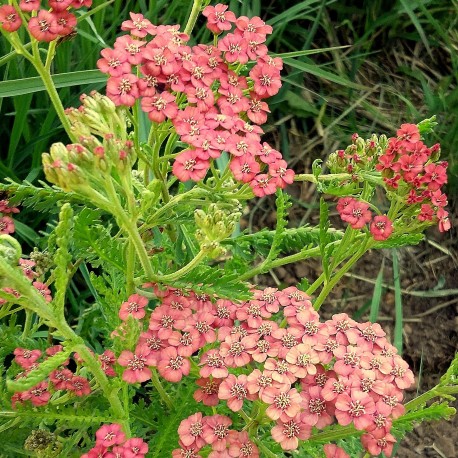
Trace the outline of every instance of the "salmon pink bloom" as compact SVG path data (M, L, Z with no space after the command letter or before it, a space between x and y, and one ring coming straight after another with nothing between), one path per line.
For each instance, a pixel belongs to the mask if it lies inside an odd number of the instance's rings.
M293 183L295 174L292 169L288 169L286 161L282 160L279 160L269 164L269 171L270 175L276 179L276 184L278 188L284 189L288 185Z
M48 390L48 382L44 381L34 387L24 393L23 400L30 400L34 406L42 406L47 404L52 394Z
M323 446L323 448L326 458L350 458L350 456L342 449L341 448L334 444L327 444Z
M207 19L207 27L213 34L217 35L224 31L230 30L232 27L232 23L236 22L236 17L234 13L230 11L227 11L228 5L218 4L214 6L209 6L205 7L202 13Z
M307 424L321 429L333 423L334 408L333 403L327 401L323 398L321 393L322 389L318 386L311 386L308 390L304 390L300 393L303 400L302 405L304 409L302 416L302 420Z
M392 453L393 447L397 440L391 434L386 432L382 429L374 430L370 433L364 434L361 438L361 442L365 448L371 455L376 456L380 455L383 452L385 456L390 457Z
M55 19L56 33L60 36L67 36L73 31L77 24L77 20L74 14L70 13L67 11L60 11L55 14Z
M131 438L126 441L122 447L123 455L124 458L144 458L148 450L148 445L140 438Z
M110 350L105 350L102 354L98 356L98 358L103 370L107 376L116 376L116 373L114 369L114 365L116 362L116 358L114 352Z
M356 429L361 430L367 429L372 423L372 415L375 411L375 403L371 396L365 393L358 391L352 391L351 395L347 393L343 393L338 396L335 403L335 415L339 424L343 426L348 426L352 421Z
M194 447L195 449L199 449L203 447L206 443L203 437L203 429L204 425L202 415L203 414L199 412L181 421L178 430L179 437L182 444L186 447Z
M13 219L7 216L2 216L4 217L0 217L0 234L10 234L15 232L15 225Z
M22 11L27 12L31 12L40 8L40 1L42 0L21 0L19 3L19 7Z
M219 387L218 397L223 400L227 400L227 404L230 409L235 412L239 411L243 407L243 403L244 399L256 399L256 396L251 396L247 389L247 376L242 374L237 377L231 373L226 379L225 378Z
M141 383L151 378L151 370L146 366L151 365L155 362L154 356L150 355L151 351L144 343L136 347L135 354L126 350L122 352L118 359L118 364L127 368L123 373L122 379L129 383Z
M308 439L311 435L311 426L303 422L303 414L298 414L285 422L281 421L277 421L277 425L271 429L271 434L273 439L280 444L283 450L294 450L298 448L299 443L299 439L304 440Z
M203 458L198 454L199 448L195 447L187 447L183 445L185 444L180 444L181 448L173 450L172 454L172 458Z
M210 166L209 162L200 158L196 150L187 150L180 153L175 159L172 170L174 175L181 181L185 182L190 180L195 181L200 181L205 177Z
M5 31L9 32L13 32L19 29L22 23L22 19L17 11L13 6L9 5L2 5L0 8L0 23Z
M84 7L85 7L89 8L92 4L92 0L73 0L72 5L73 8L78 9Z
M139 92L137 84L138 78L130 72L119 77L111 77L108 79L106 91L108 97L117 105L133 106L136 100L139 96Z
M254 92L261 98L270 97L278 93L281 86L281 82L279 70L275 68L265 64L257 63L251 70L249 74L254 83Z
M354 199L340 212L340 216L342 220L350 224L353 229L361 229L367 223L372 219L372 215L369 209L369 204Z
M212 415L214 416L204 417L204 426L203 437L208 445L209 443L215 451L221 452L226 449L229 431L229 427L232 423L231 419L225 416L221 415Z
M409 368L408 363L401 358L400 356L396 355L393 359L393 367L390 374L389 378L394 381L395 385L402 390L406 389L413 385L414 381L414 377L413 373Z
M39 41L50 42L54 40L58 37L57 27L55 18L55 14L49 12L45 10L40 10L37 16L31 18L28 24L28 28L31 35Z
M441 232L445 232L451 229L451 223L448 216L448 212L443 209L444 208L440 208L437 212L437 217L439 221L439 231Z
M115 49L104 48L101 52L102 58L97 61L97 66L101 72L106 73L114 77L120 77L124 74L130 73L131 68L131 64L127 61L127 57L125 53Z
M133 37L145 38L148 34L155 35L157 27L155 26L147 19L141 14L130 12L131 20L124 21L121 26L121 30L129 31Z
M44 298L47 301L45 302L50 302L52 301L51 292L48 287L44 283L35 281L32 284Z
M439 189L443 185L447 182L446 165L444 163L440 163L436 164L432 163L425 166L425 174L422 179L423 183L427 185L428 189L431 191L435 191Z
M88 395L91 393L91 389L89 383L87 379L83 377L74 375L71 379L67 382L66 387L68 390L73 392L76 396L80 397Z
M223 358L225 364L230 367L243 367L251 361L251 357L248 351L254 348L256 340L254 336L247 336L240 339L238 335L231 335L226 337L220 346L220 354Z
M161 351L160 355L160 359L157 365L160 375L165 379L171 382L177 382L181 380L184 375L188 375L190 371L190 364L189 360L179 355L177 349L174 347L169 347Z
M266 174L257 174L250 183L253 192L256 196L261 197L275 193L276 189L276 180Z
M389 218L385 215L376 215L373 219L370 225L370 231L374 240L380 241L387 240L393 232L393 225Z
M263 391L261 399L269 405L266 411L267 416L273 420L279 419L283 421L287 421L297 415L300 411L302 398L295 388L290 388L288 387L280 389L273 387L269 387Z
M146 313L145 308L148 303L149 302L147 298L138 294L134 294L129 296L128 300L122 303L120 309L119 314L120 320L126 321L130 315L131 316L136 319L142 319Z
M105 447L109 447L118 444L122 444L126 439L125 435L120 424L115 423L115 424L104 425L97 430L96 435L96 443L104 446Z
M53 11L58 12L66 10L71 4L72 4L73 0L48 0L49 7L53 9Z
M313 350L309 344L299 344L291 349L285 356L286 361L291 364L290 369L293 374L298 378L302 378L309 374L310 375L314 375L316 372L316 366L320 361L318 354Z
M34 350L30 350L22 348L16 348L13 352L15 356L15 360L21 367L25 369L29 368L34 365L35 362L41 357L42 353L40 350L36 349Z
M57 390L66 390L68 386L68 384L73 377L73 373L69 370L68 369L65 369L61 370L56 370L52 371L49 378L53 385L56 391Z
M240 432L231 430L229 433L229 457L254 458L259 458L259 451L255 444L250 440L247 432L245 431Z
M399 140L403 140L414 143L414 142L418 142L420 139L420 134L417 125L413 124L401 124L401 128L397 130L396 134Z
M224 57L227 62L232 63L237 62L241 64L246 64L248 61L247 47L248 43L242 36L229 33L223 39L219 40L218 45L218 49L224 53Z
M217 378L226 378L228 375L228 371L223 358L218 349L214 349L208 351L202 355L200 363L201 367L199 374L203 377L207 377L211 376Z
M193 397L197 402L201 402L205 405L210 406L216 406L219 402L218 394L219 386L223 381L220 379L204 378L200 378L195 382L199 387L194 393Z

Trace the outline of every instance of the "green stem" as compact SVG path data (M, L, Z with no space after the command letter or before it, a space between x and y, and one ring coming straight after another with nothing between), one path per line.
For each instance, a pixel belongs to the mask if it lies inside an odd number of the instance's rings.
M264 445L262 441L256 438L252 437L251 438L263 453L266 457L271 458L277 458L277 455L271 451Z
M202 5L203 1L201 0L194 0L192 8L188 21L184 30L184 34L190 35L194 27L201 10Z
M25 311L26 315L26 318L22 335L22 339L26 338L30 332L31 325L33 316L33 312L27 310Z
M203 261L202 260L207 256L208 251L202 248L197 255L186 265L177 271L173 273L161 276L154 277L156 280L162 283L166 283L174 281L180 278L190 271Z
M320 247L315 247L310 249L301 251L295 254L276 259L267 263L265 261L258 266L248 271L238 278L243 281L251 278L255 276L266 272L271 269L303 260L312 257L320 255Z
M157 370L154 368L151 369L152 375L151 380L154 386L158 392L162 400L167 406L171 411L174 407L173 402L166 391L162 385L157 373Z
M418 407L430 400L436 397L447 395L452 395L458 393L458 386L446 386L436 385L435 387L412 400L405 404L405 409L406 413L411 411L415 411ZM402 419L402 417L399 418Z
M345 273L349 271L354 264L358 261L360 257L364 255L364 254L368 248L368 244L371 236L367 236L366 240L362 244L361 248L345 263L343 267L336 272L329 282L324 287L315 301L314 306L315 310L319 310L322 304L332 289L335 285L342 277Z
M129 296L134 293L135 289L135 284L134 280L135 274L135 255L136 253L135 246L129 239L127 247L126 268L126 291Z

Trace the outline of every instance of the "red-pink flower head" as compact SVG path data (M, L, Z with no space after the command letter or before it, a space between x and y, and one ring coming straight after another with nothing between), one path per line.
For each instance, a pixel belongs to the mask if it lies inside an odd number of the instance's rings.
M35 11L39 9L40 7L40 1L42 0L21 0L19 4L19 7L22 11L27 12Z
M40 10L37 16L31 18L28 24L29 31L31 35L39 41L50 42L54 40L58 37L58 30L56 22L56 18L55 13L51 13L45 10Z
M229 30L232 28L232 23L236 22L236 17L234 13L230 11L227 11L228 5L218 4L214 6L208 6L204 9L202 13L207 19L207 28L211 31L216 35L220 34L221 32Z
M145 297L138 294L134 294L129 296L128 300L122 303L119 313L120 320L126 321L130 315L131 316L136 319L142 319L146 313L145 308L148 303L148 299Z
M13 6L9 5L2 5L0 8L0 23L5 31L9 32L13 32L19 29L22 23L22 19L17 11Z
M97 430L96 435L96 443L104 446L105 447L122 444L126 439L125 435L120 424L115 423L113 424L104 425Z
M376 215L373 219L370 225L370 231L374 240L380 241L387 240L393 232L393 225L390 219L385 215Z

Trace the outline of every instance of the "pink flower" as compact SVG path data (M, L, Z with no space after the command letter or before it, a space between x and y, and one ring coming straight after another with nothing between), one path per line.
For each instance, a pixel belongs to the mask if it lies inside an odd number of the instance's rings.
M119 77L111 77L108 79L106 91L108 97L117 105L133 106L136 100L139 96L138 85L137 87L138 78L130 72Z
M388 433L383 429L377 429L379 430L374 430L370 433L365 434L361 437L361 441L366 450L372 455L377 456L383 452L385 456L390 457L392 453L394 443L396 443L396 439L389 433Z
M293 374L298 378L302 378L309 374L313 376L316 372L316 366L320 361L318 354L312 349L310 345L306 344L299 344L291 349L285 356L286 361L291 364L290 369Z
M299 439L304 440L310 437L311 433L311 426L303 422L303 414L298 414L285 422L281 421L277 421L277 425L271 429L271 434L273 439L280 444L283 450L293 450L297 449L299 443Z
M150 349L144 344L136 346L135 353L126 350L122 352L118 359L118 364L127 368L123 373L122 379L130 383L144 382L151 378L151 371L147 366L153 364L154 360L150 354Z
M34 406L42 406L47 404L52 394L48 390L48 381L44 381L24 393L23 400L30 400Z
M27 12L31 12L40 8L40 1L42 0L21 0L19 3L19 7L22 11Z
M221 451L225 450L229 432L229 427L232 423L231 419L225 416L221 415L212 415L214 416L204 417L204 426L203 437L206 443L212 446L213 450L221 452Z
M236 22L236 17L234 13L230 11L227 11L228 5L218 4L214 6L209 6L205 7L202 13L207 19L207 28L211 31L216 35L217 35L224 31L232 29L232 23Z
M240 432L231 430L229 433L229 457L254 458L259 458L259 451L255 444L250 440L247 432L245 431Z
M199 374L203 377L209 377L210 375L216 378L226 378L228 375L228 371L226 365L222 356L218 349L214 349L208 351L202 355L200 363L201 367Z
M102 58L97 61L97 66L102 73L107 73L111 76L115 77L119 77L130 72L131 66L127 59L126 53L120 51L115 49L114 50L107 48L101 51Z
M83 377L74 375L66 384L66 388L70 391L72 391L76 396L80 397L88 395L91 393L91 389L89 383L87 379Z
M92 0L73 0L72 5L73 8L78 9L84 7L85 7L89 8L92 4Z
M97 430L96 435L96 444L101 445L105 447L109 447L118 444L122 444L126 439L125 435L120 424L115 423L115 424L104 425Z
M448 212L443 209L444 208L440 208L437 212L437 217L439 221L439 231L441 232L445 232L451 229L451 224L450 220L448 216Z
M290 388L288 387L280 389L272 387L264 389L261 399L269 405L266 411L267 416L273 420L279 419L283 421L287 421L297 415L301 409L301 402L302 400L300 395L295 388Z
M385 240L389 238L393 231L393 225L389 218L385 215L376 215L373 219L370 225L370 231L374 239L374 240L381 241Z
M340 216L342 220L349 223L353 229L361 229L367 223L372 219L372 215L369 209L369 204L354 199L340 212Z
M48 287L44 283L35 281L32 284L44 298L47 301L45 302L50 302L52 301L51 292Z
M178 155L175 159L172 170L174 175L181 181L189 181L187 180L199 181L205 177L210 165L208 161L200 158L196 150L185 150Z
M123 454L124 458L144 458L148 450L148 445L140 438L131 438L126 441L122 447L124 455Z
M255 345L256 340L254 336L247 336L240 339L240 336L234 334L226 337L220 346L220 354L223 358L226 365L232 367L242 367L249 363L251 359L249 352Z
M54 370L50 375L50 380L56 390L66 390L68 387L69 382L70 382L73 377L73 373L69 370L68 369L64 369L62 370Z
M300 393L303 400L302 405L304 409L302 420L307 424L311 426L315 426L320 429L333 423L334 408L333 404L325 400L322 395L322 389L318 386L310 386L306 391L305 389Z
M124 35L117 38L114 45L115 50L120 52L125 60L132 65L138 65L142 62L143 56L142 51L142 47L146 45L145 41L136 40L129 35ZM130 71L129 69L126 73Z
M240 410L242 408L244 399L255 399L257 396L251 396L247 390L247 376L242 374L237 377L230 373L226 380L225 378L219 387L218 397L223 400L227 400L227 404L230 409L235 412Z
M218 393L219 389L219 385L222 383L222 379L200 378L195 382L199 387L194 393L193 397L197 402L201 402L205 405L210 406L216 406L219 402Z
M163 378L171 382L177 382L181 380L184 375L188 375L190 371L190 364L189 360L179 355L175 347L169 347L161 351L160 355L160 359L157 366L159 372Z
M28 26L31 35L39 41L50 42L54 40L58 37L58 33L55 18L55 14L49 12L45 10L40 10L37 16L30 19Z
M165 91L160 94L158 94L152 97L143 97L141 104L142 110L148 113L149 120L159 123L163 122L166 118L173 119L177 115L178 111L178 107L175 101L175 96L166 91Z
M15 232L15 227L13 219L7 216L2 216L4 217L0 217L0 234L10 234Z
M396 133L397 137L401 140L405 140L409 142L418 142L420 139L420 134L417 125L413 124L402 124L400 128L401 129L398 129Z
M281 82L279 70L274 67L261 63L257 63L251 70L249 74L254 83L254 92L261 98L270 97L277 94L281 86Z
M446 166L442 163L436 164L432 163L425 166L425 174L422 179L423 183L427 184L427 186L430 191L435 191L439 189L443 184L447 183Z
M326 458L350 458L350 456L342 449L341 448L334 444L327 444L323 446L323 448Z
M66 11L60 11L55 14L55 21L56 33L61 36L67 36L73 31L77 24L77 20L75 15Z
M9 32L13 32L19 29L22 23L22 19L21 19L19 14L13 6L9 5L2 5L0 8L0 23L5 31Z
M42 352L38 349L32 350L21 348L16 348L13 352L15 356L15 360L21 367L25 369L29 368L34 365L34 364L41 356Z
M143 15L130 12L131 20L124 21L121 26L121 30L130 31L131 35L141 38L145 38L148 34L153 35L156 33L156 27L147 19L145 19Z
M262 197L266 195L274 194L276 190L276 180L270 177L266 174L257 174L250 183L252 189L254 194L259 197Z
M102 354L98 356L98 358L103 370L107 376L116 376L116 373L114 369L114 365L116 362L116 358L114 352L110 350L105 350Z
M372 420L371 416L375 411L375 405L373 400L370 395L359 391L353 391L350 396L348 393L340 394L337 398L335 404L336 408L335 415L339 424L345 426L353 422L356 429L360 430L367 429L367 427L371 425Z
M136 319L142 319L146 313L145 308L148 303L148 299L145 297L138 294L134 294L129 296L128 300L122 303L119 313L120 320L126 321L130 315L131 316Z
M48 0L49 7L53 9L53 11L58 12L66 10L71 4L72 4L73 0Z
M224 56L226 61L230 63L239 62L240 64L244 64L248 62L247 46L247 42L242 36L229 33L223 39L219 40L218 45L218 49L224 52Z
M203 437L203 431L204 425L202 417L202 413L199 412L190 416L186 419L181 421L178 431L179 437L184 446L189 447L194 447L198 449L202 448L206 443Z

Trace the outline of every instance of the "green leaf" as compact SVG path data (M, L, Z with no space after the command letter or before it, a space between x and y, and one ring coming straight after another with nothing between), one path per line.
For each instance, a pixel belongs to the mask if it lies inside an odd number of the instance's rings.
M424 234L402 234L402 235L390 237L388 240L378 242L374 244L374 248L378 249L385 248L392 248L401 247L407 245L416 245L421 242L424 238Z
M71 258L69 251L70 240L73 232L73 211L69 203L67 203L62 206L59 216L59 222L55 230L56 236L56 241L58 248L54 258L56 266L54 270L55 281L54 285L56 289L56 292L52 303L59 314L62 318L64 313L65 297L69 279L69 265Z
M106 75L102 74L99 70L87 70L51 75L56 88L60 88L100 83L105 83L107 79ZM30 77L27 78L5 81L0 82L0 98L13 97L43 91L47 90L46 89L40 77Z
M378 317L381 297L383 286L382 288L383 282L383 278L384 264L385 260L383 257L381 266L375 283L373 295L370 308L370 316L369 318L370 322L375 323Z

